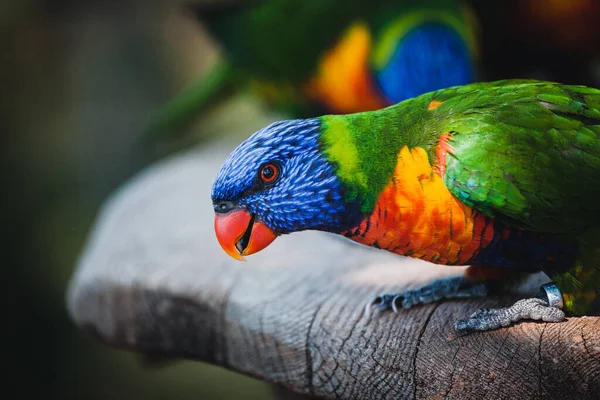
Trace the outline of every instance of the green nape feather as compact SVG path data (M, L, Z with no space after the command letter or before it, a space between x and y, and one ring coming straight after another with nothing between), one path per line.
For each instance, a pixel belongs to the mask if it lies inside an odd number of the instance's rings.
M376 111L368 113L360 113L348 115L336 115L322 117L322 129L323 133L321 137L324 151L329 160L338 166L337 174L347 189L346 194L346 200L350 202L359 201L361 210L365 214L369 214L374 207L380 193L390 181L397 161L398 150L404 142L404 136L396 134L399 122L395 113L390 113L387 108L386 111Z

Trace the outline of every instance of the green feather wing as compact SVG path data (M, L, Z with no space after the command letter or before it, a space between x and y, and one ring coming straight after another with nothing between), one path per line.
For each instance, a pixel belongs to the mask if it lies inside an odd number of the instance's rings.
M586 87L534 81L501 81L489 83L469 85L436 92L432 99L444 102L433 113L442 132L452 132L450 143L454 150L447 158L444 182L450 191L462 201L487 215L525 229L553 233L572 233L600 224L600 90Z

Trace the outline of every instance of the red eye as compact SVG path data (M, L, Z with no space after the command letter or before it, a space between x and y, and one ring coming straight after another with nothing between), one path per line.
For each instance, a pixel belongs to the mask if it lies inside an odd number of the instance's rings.
M279 172L277 167L274 164L270 163L263 166L260 171L260 176L263 181L267 183L273 182L277 177Z

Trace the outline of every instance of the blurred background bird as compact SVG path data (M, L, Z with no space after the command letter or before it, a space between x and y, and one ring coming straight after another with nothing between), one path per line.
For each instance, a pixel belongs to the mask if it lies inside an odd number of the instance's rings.
M209 74L201 77L160 109L144 129L143 137L161 141L179 136L190 122L216 100L240 89L248 89L269 108L283 113L290 118L310 117L326 113L349 113L378 109L436 89L469 83L478 78L478 24L471 7L461 0L352 0L341 2L337 0L264 0L238 1L191 5L192 10L221 48L222 56Z

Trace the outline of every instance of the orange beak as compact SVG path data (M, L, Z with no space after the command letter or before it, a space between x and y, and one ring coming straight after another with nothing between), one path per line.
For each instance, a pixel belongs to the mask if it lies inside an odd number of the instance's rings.
M225 214L216 213L214 222L215 232L219 243L226 253L232 257L240 261L245 261L244 256L253 254L258 252L265 248L276 239L277 235L261 221L256 221L254 216L244 210L238 209Z

